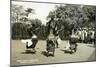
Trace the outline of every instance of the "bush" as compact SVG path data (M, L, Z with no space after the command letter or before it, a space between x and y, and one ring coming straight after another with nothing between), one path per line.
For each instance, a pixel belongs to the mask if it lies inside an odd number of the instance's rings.
M12 34L11 32L12 36L12 39L26 39L31 37L28 32L28 30L25 24L21 23L12 23L12 29L11 27L12 31Z

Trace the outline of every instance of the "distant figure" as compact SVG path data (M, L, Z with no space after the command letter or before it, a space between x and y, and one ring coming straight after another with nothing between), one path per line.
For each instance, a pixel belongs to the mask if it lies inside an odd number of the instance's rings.
M84 42L84 30L82 30L81 37L82 42Z
M57 33L55 36L56 41L55 39L56 47L57 49L59 44L58 43L59 36Z
M82 33L80 28L77 32L77 34L79 38L79 42L81 42L81 35Z
M87 43L87 34L88 36L87 30L84 30L84 43Z
M56 48L59 48L60 43L61 45L61 40L57 32L55 35L55 40L56 38L55 42L56 44Z
M95 32L94 31L90 31L90 39L91 43L94 43L95 37Z

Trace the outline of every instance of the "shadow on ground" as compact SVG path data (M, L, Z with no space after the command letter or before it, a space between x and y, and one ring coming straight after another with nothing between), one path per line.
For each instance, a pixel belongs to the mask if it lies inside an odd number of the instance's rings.
M71 53L71 51L62 49L59 49L65 53Z
M42 51L42 53L41 54L47 57L47 52L46 51Z
M35 52L31 50L25 50L25 52L21 52L21 54L35 54Z
M52 56L54 55L50 53L49 54L45 51L42 51L42 53L41 54L47 57Z

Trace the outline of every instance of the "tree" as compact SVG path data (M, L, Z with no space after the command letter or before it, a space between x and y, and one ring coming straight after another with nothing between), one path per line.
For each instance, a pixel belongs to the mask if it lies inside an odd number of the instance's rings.
M26 11L26 16L28 17L29 14L32 13L34 14L34 9L30 8L28 8L24 11Z
M23 14L23 6L16 5L12 4L11 11L11 18L12 16L11 22L19 22L19 19L21 15L22 12Z
M82 8L84 12L84 15L85 13L88 18L88 24L87 22L83 25L87 25L89 27L95 27L96 23L96 6L89 6L85 5L87 6L83 6L83 8Z
M11 22L15 22L19 23L17 22L23 23L28 21L29 19L28 20L28 16L30 13L34 14L34 9L31 8L27 8L26 10L22 7L24 6L18 5L16 5L12 4L11 11L11 15L12 19Z
M50 19L49 25L50 24L52 23L53 25L51 26L55 26L55 23L57 25L58 29L58 30L62 28L63 27L64 27L64 31L62 32L66 33L62 36L67 37L67 35L71 34L73 29L81 28L85 22L87 22L89 18L88 17L84 12L82 8L82 5L58 5L60 6L56 6L54 11L51 11L47 17L47 19Z
M31 37L30 32L29 28L30 29L31 28L30 19L29 20L28 16L31 12L32 14L34 10L30 8L28 8L25 10L23 6L19 5L12 4L11 11L11 22L12 28L11 26L12 30L12 38L15 39L20 39L18 38L22 39L23 38L27 38Z

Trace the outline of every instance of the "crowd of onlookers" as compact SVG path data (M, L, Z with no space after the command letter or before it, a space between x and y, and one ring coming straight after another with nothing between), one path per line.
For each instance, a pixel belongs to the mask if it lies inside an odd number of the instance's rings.
M96 33L95 28L89 29L85 28L82 28L78 29L76 31L72 31L72 35L76 35L78 37L78 41L81 42L86 43L95 44L96 40Z

